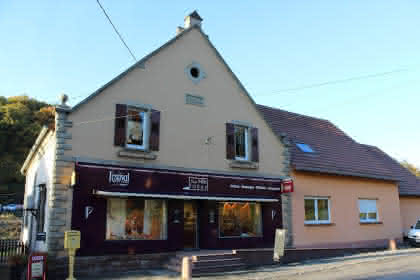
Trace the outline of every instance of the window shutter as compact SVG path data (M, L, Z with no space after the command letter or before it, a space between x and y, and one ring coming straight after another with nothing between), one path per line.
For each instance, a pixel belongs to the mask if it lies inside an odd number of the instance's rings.
M121 104L117 104L116 107L115 122L114 143L115 146L123 146L125 145L126 137L126 123L127 109L127 105Z
M258 128L251 128L251 161L256 162L260 161L259 160L258 137Z
M226 123L226 158L229 159L234 159L235 157L234 135L234 125L230 123Z
M150 150L154 151L158 151L159 150L159 146L160 126L160 111L154 110L152 108L150 120L151 122L151 127L149 143Z

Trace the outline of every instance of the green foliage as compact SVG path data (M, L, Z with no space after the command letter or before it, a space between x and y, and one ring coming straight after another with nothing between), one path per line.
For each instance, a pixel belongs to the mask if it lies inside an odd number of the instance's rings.
M54 120L54 108L47 104L36 100L27 96L17 96L7 98L0 96L0 185L24 184L24 178L20 173L20 169L28 153L41 129L44 125L52 127Z
M418 177L420 177L420 168L419 168L412 164L406 161L403 161L401 164L411 172Z

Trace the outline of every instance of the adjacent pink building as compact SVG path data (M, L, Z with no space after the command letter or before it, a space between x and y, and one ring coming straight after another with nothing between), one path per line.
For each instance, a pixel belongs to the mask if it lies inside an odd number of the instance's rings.
M291 217L284 217L285 221L290 220L289 229L293 238L292 248L301 249L320 248L324 249L386 247L390 240L400 241L403 236L402 232L415 222L420 216L420 200L416 197L420 192L420 185L414 176L378 148L358 143L329 121L302 115L264 106L259 106L260 110L276 132L289 140L289 149L291 156L291 175L295 183L295 192L291 194Z

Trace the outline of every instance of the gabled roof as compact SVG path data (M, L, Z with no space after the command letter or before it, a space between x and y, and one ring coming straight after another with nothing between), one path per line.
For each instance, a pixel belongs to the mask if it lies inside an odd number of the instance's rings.
M359 144L341 130L336 126L327 120L311 117L261 105L257 105L267 121L275 132L280 136L285 134L291 143L290 149L292 166L295 170L361 177L396 181L400 180L398 176L392 172L388 165L374 154L364 145ZM303 143L309 145L314 151L314 153L305 153L296 146L296 143Z
M110 86L117 82L133 70L137 68L144 68L144 65L149 59L157 54L188 33L194 29L199 29L201 32L201 28L197 26L192 27L184 30L173 38L138 61L117 76L91 94L74 106L73 106L71 111L76 111L80 107L85 104L98 95Z
M381 160L386 163L387 167L397 176L399 177L399 192L401 196L420 196L420 179L413 174L406 168L397 161L381 150L377 147L373 146L363 145Z
M51 131L47 128L49 127L43 126L38 136L30 150L20 170L21 174L26 176L26 173L39 148L42 144L48 134L48 132Z
M241 89L245 94L245 95L254 106L256 106L256 104L237 76L234 73L218 51L209 39L207 35L203 32L200 26L195 25L191 27L184 30L180 33L155 50L150 53L121 73L113 79L88 96L76 105L72 107L71 112L76 111L80 107L88 102L96 96L115 83L121 79L133 70L137 68L144 68L145 64L148 60L174 43L179 39L184 36L188 33L195 29L199 31L203 37L213 50L218 58L226 68ZM256 107L256 112L260 113L258 109Z

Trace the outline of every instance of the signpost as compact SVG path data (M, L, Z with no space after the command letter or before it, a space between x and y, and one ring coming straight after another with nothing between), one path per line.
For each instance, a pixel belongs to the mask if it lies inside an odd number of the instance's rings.
M34 253L29 256L28 267L28 279L30 280L35 279L39 279L46 280L46 264L47 254L45 253Z
M74 259L76 251L76 250L80 248L80 231L76 231L72 230L73 231L66 231L65 233L64 248L68 250L69 260L69 277L65 280L76 280L76 278L74 278Z

